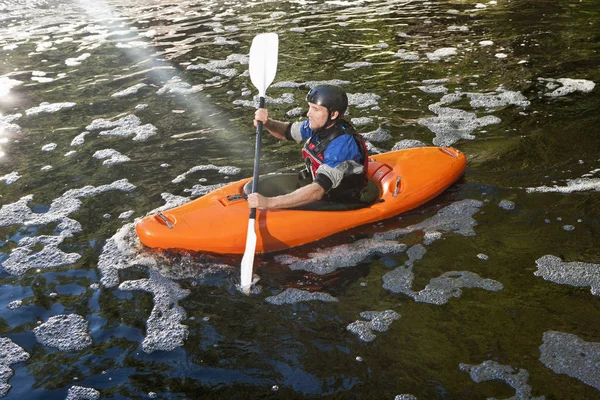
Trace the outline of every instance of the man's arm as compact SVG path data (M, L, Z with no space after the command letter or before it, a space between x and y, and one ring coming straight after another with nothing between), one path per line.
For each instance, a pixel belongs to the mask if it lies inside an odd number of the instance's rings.
M274 197L266 197L256 193L248 194L248 203L250 208L268 209L281 208L292 208L308 204L321 199L325 193L325 190L317 183L314 182L306 186L300 188L291 193Z
M286 140L286 131L290 123L273 120L268 117L268 113L267 109L262 108L255 111L255 118L254 125L256 126L258 121L263 121L263 127L268 130L271 135L281 140Z

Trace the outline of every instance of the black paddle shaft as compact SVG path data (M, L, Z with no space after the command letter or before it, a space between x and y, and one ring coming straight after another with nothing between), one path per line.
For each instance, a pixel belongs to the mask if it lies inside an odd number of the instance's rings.
M257 122L256 138L255 151L254 168L252 189L252 193L256 193L258 191L259 171L261 144L261 136L263 124L261 120ZM259 108L264 108L265 100L264 96L260 96L259 101ZM256 216L256 208L251 208L250 213L250 218L255 220Z

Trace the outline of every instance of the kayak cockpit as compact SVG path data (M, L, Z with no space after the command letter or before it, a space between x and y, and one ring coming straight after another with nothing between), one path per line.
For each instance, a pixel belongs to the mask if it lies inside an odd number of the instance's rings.
M361 192L360 201L350 202L341 202L324 199L302 206L290 209L297 210L324 211L337 211L354 210L367 207L380 200L382 191L380 187L373 181L369 179L367 184ZM311 179L299 179L297 173L273 173L275 174L261 175L259 178L258 193L264 196L271 197L283 195L290 193L299 188L311 182ZM243 187L243 193L247 196L252 190L253 180L249 180Z

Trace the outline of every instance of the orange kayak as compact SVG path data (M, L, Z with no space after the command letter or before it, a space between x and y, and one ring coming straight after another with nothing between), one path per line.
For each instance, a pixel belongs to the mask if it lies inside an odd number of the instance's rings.
M363 208L333 211L288 209L266 210L257 210L256 225L257 238L256 251L260 253L276 251L305 244L357 226L389 218L424 204L444 191L463 174L466 164L466 158L462 152L448 147L419 147L379 154L370 157L368 171L370 186L375 187L377 200ZM249 209L244 194L244 187L252 178L248 178L227 185L181 206L145 217L136 224L136 231L141 243L148 247L164 249L180 249L221 254L244 254L248 227Z

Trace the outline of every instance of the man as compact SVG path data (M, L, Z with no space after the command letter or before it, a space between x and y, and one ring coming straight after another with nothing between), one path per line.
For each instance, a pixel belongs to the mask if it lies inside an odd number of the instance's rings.
M299 207L323 199L344 202L359 202L361 190L366 183L366 168L367 152L364 140L349 123L342 119L348 105L347 95L340 87L332 85L320 85L313 88L306 97L309 108L306 121L301 122L287 123L269 119L267 110L263 108L256 111L254 124L260 120L272 136L282 140L295 140L299 142L306 140L302 154L313 182L288 194L274 197L266 197L254 192L248 196L248 203L250 208L266 209Z

